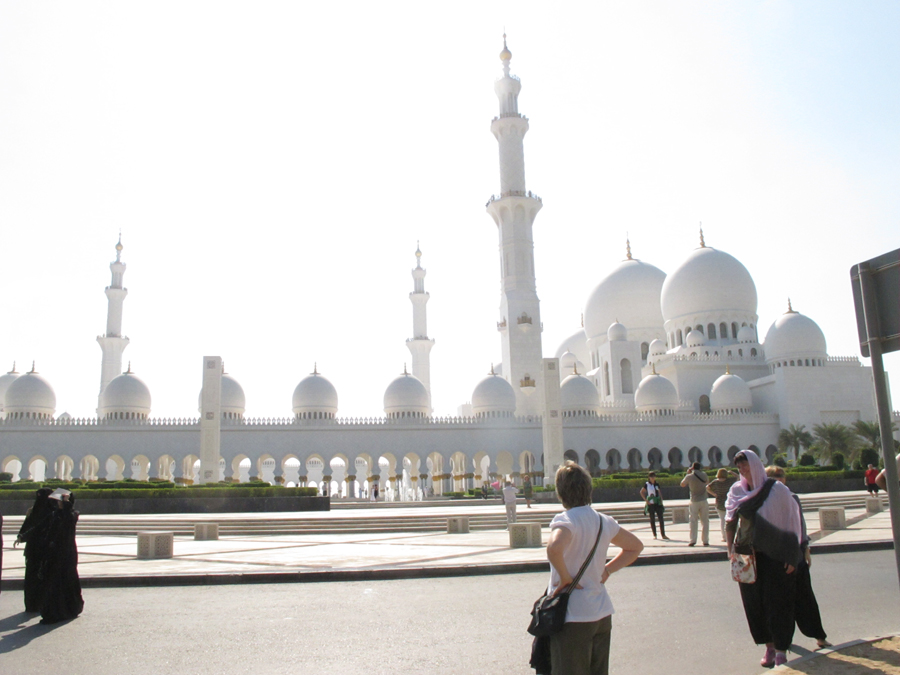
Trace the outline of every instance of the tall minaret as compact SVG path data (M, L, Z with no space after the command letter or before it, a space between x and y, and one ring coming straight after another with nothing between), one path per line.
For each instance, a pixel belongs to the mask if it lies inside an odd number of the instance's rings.
M426 305L430 297L424 287L424 279L427 271L421 266L421 259L422 253L417 242L417 249L415 255L418 263L412 271L414 282L414 290L409 296L413 306L413 337L407 340L406 343L412 355L412 374L424 384L430 399L431 395L430 386L430 364L429 355L435 341L427 337Z
M519 78L510 74L511 53L507 48L504 34L504 48L500 55L503 66L503 76L494 83L500 106L500 114L492 120L491 129L499 144L501 195L491 197L486 209L498 227L501 273L500 331L502 344L503 374L517 392L517 415L542 414L543 389L541 383L542 363L541 332L539 301L536 292L532 229L534 220L542 205L540 198L526 190L524 163L523 138L529 127L528 120L518 112L518 97L521 87Z
M127 289L123 287L123 277L127 266L121 260L121 254L123 247L120 234L116 247L116 260L109 265L112 273L111 284L105 290L108 301L108 311L106 331L105 335L98 336L97 340L102 350L101 381L100 390L101 394L109 382L122 373L122 355L130 340L122 334L123 303L127 293Z

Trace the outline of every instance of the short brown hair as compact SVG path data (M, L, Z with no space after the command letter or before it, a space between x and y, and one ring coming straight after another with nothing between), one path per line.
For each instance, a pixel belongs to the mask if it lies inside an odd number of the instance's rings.
M556 483L556 492L565 509L591 504L592 488L592 480L590 475L585 469L574 462L569 460L557 470L555 479Z
M765 469L767 477L778 479L784 479L786 475L783 468L775 465L769 466Z

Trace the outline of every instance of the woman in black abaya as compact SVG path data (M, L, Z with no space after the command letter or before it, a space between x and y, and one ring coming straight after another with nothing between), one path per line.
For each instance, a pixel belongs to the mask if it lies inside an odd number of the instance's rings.
M50 501L53 505L53 510L48 531L46 557L40 573L46 588L41 609L41 624L50 624L75 618L82 612L84 604L77 569L77 551L75 539L76 526L79 514L74 509L74 495L65 490L56 490L50 497Z
M51 518L52 508L48 499L53 490L49 488L39 488L37 492L34 504L28 511L21 527L15 543L25 542L24 556L25 560L24 599L26 612L39 612L41 608L43 583L38 577L45 555L47 544L47 534Z

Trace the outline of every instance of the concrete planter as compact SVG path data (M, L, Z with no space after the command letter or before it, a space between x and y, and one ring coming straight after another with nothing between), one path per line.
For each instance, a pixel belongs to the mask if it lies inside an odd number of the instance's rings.
M243 513L278 512L330 511L330 497L256 497L236 495L227 497L163 497L151 498L143 497L110 498L78 496L74 507L82 514L89 515L148 514L179 513ZM33 500L5 500L0 502L4 515L24 515L29 507L33 506Z

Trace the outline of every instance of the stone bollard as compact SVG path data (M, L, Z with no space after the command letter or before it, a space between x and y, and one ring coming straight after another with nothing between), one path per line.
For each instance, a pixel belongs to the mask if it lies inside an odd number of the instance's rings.
M218 527L220 526L216 523L196 523L194 527L194 540L218 540L219 536Z
M672 524L688 523L690 518L690 506L675 506L671 507L672 519Z
M467 516L454 516L447 519L447 534L454 534L469 533L469 520Z
M883 508L881 499L878 497L866 497L866 512L872 514L882 512Z
M820 530L833 530L846 529L845 509L842 507L832 507L828 508L819 508L820 526Z
M173 558L173 550L174 532L138 532L137 537L137 559L148 559Z
M509 525L509 539L511 548L532 547L542 547L542 540L541 527L539 523L514 523Z

